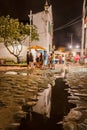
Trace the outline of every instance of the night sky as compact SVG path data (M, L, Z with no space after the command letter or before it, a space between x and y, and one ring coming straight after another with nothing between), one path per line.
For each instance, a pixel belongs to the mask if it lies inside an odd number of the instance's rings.
M54 30L54 44L57 46L66 46L69 42L70 44L71 37L71 33L73 37L73 44L79 43L80 45L81 41L81 20L82 14L83 0L48 0L48 3L51 4L52 4L53 12ZM28 15L31 9L33 13L35 13L44 10L44 8L45 0L0 0L0 16L5 15L5 16L9 14L10 16L14 18L18 18L21 21L28 21ZM59 28L64 26L62 25L64 25L77 18L78 18L77 21L78 21L77 23L70 26L69 27L61 28Z

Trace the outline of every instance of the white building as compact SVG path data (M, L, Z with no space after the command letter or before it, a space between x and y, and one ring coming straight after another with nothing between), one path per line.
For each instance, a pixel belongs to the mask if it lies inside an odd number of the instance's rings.
M53 23L52 10L52 6L50 5L49 7L47 2L46 0L45 9L45 10L36 14L33 15L33 24L37 26L39 35L39 41L33 42L32 41L32 45L39 45L46 49L49 54L49 51L53 50L52 49L53 34Z
M48 53L50 52L48 51L52 51L52 47L53 35L53 21L52 12L52 8L51 4L50 7L47 2L47 0L44 7L44 11L36 13L37 14L33 14L33 24L36 25L37 29L38 29L39 37L39 41L34 41L30 43L32 45L30 46L36 45L43 46L41 47L45 48ZM3 42L1 45L0 43L0 58L8 58L16 60L16 58L11 54L9 52L4 46ZM24 59L26 58L27 48L28 50L29 44L29 38L28 36L23 44L23 48L21 54L20 52L20 56Z

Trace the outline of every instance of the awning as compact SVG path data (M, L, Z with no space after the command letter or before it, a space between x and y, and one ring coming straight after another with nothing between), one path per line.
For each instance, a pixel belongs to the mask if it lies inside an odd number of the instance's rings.
M29 50L33 49L38 50L46 50L46 49L40 46L36 45L35 46L31 46L27 49Z

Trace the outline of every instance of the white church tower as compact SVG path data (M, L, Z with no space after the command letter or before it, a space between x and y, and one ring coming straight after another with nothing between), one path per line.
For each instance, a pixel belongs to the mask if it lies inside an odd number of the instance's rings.
M51 51L52 51L52 47L53 37L53 21L52 10L52 6L50 5L49 7L47 0L46 1L46 2L44 6L44 11L34 14L33 15L33 24L36 25L39 35L39 41L32 42L32 45L39 45L45 48L48 53Z

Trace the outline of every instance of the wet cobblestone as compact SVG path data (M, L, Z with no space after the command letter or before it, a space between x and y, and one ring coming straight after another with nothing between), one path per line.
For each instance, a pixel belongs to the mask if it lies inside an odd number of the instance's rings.
M1 129L5 130L6 128L15 127L19 125L20 123L21 118L25 117L27 111L25 111L23 110L23 106L30 107L28 106L32 106L36 104L38 100L38 93L42 92L43 91L47 88L48 84L52 84L50 85L54 86L54 80L53 73L49 70L45 70L35 69L30 75L29 70L26 69L22 70L16 70L16 68L13 72L13 70L1 71L0 74L0 129Z
M71 103L75 104L76 106L75 108L71 109L67 116L64 119L63 124L64 130L87 130L87 68L81 67L82 68L78 67L80 68L77 67L73 67L75 68L71 68L65 80L69 87L68 92L69 94L70 92L70 96L68 98L68 102Z

